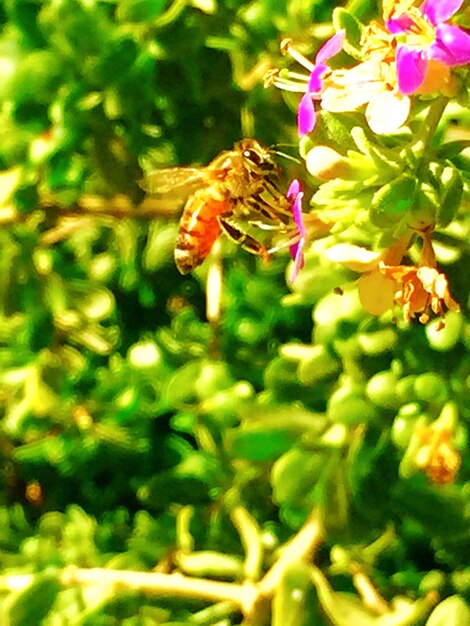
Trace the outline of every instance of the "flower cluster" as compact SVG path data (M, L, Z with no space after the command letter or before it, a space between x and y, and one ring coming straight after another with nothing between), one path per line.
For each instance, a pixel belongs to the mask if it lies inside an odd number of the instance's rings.
M461 438L459 424L459 412L458 405L453 401L447 401L442 408L438 417L431 422L422 417L417 421L406 452L403 458L401 468L402 473L409 476L418 471L424 472L429 479L436 484L440 485L453 484L462 462L461 456L457 448L461 445Z
M432 482L443 485L453 483L460 467L461 463L461 458L459 454L455 449L452 442L453 433L449 430L435 427L426 427L420 432L421 446L417 452L415 458L415 464L417 468L423 470Z
M372 130L377 133L393 133L406 122L410 109L410 98L411 94L453 93L454 82L450 69L470 63L470 35L460 28L447 22L461 7L464 0L426 0L418 8L413 0L384 0L383 22L375 21L364 27L360 46L361 62L356 65L342 69L331 69L327 63L342 50L345 38L345 31L339 31L321 47L313 63L297 51L290 40L285 40L281 45L281 49L309 71L308 76L297 72L272 70L266 77L266 84L273 84L282 89L303 93L298 109L298 130L300 137L309 133L315 128L316 118L314 102L318 102L323 109L332 112L352 111L366 105L365 115Z
M421 88L432 65L441 65L443 71L447 68L468 64L470 60L470 36L459 28L446 22L462 7L463 0L425 0L418 9L411 0L388 1L384 5L384 16L387 30L397 38L396 55L396 66L398 89L405 94L414 94Z
M450 21L462 6L464 0L384 0L382 19L350 29L355 18L335 20L337 25L346 25L323 44L312 62L298 51L289 38L281 43L281 51L295 60L306 72L273 69L266 76L266 83L301 95L297 111L297 129L307 170L319 186L311 201L319 207L306 215L302 211L303 193L297 180L292 183L287 194L292 207L296 236L290 245L293 267L290 279L293 283L304 264L303 250L311 235L310 221L316 216L316 233L345 231L352 224L366 224L378 243L392 242L387 248L375 252L356 246L341 244L326 251L329 258L363 274L357 282L361 304L370 314L379 315L399 304L408 323L415 318L424 324L434 315L444 318L446 310L459 311L458 303L451 297L447 277L438 269L431 240L434 229L449 222L449 204L456 214L464 188L464 179L452 163L437 156L433 163L432 139L450 98L462 91L465 72L453 69L470 63L470 35ZM344 125L346 138L337 137L330 127L332 116L324 115L317 136L335 146L313 145L310 135L319 123L319 111L337 113L363 110L365 119L363 124L358 116L344 116L354 127ZM417 265L403 264L408 248L420 238L422 242L421 256ZM375 143L366 125L377 135L394 133L407 123L412 130ZM346 52L355 56L347 62ZM421 100L422 105L412 106L414 101Z
M407 322L417 316L421 323L426 323L430 318L430 312L443 318L446 310L460 311L460 306L451 298L447 277L438 270L431 240L431 234L429 230L419 233L423 241L419 265L401 265L400 262L409 242L409 236L405 237L379 254L354 245L340 244L329 249L327 253L330 259L340 263L354 271L361 272L362 276L358 281L359 297L365 310L374 315L379 315L392 308L395 302L402 307L404 318Z

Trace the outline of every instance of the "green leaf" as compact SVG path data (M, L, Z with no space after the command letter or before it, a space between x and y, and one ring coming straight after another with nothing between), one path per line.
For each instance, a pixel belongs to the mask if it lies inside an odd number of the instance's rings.
M439 352L450 352L457 344L461 336L464 323L463 315L459 312L454 311L450 311L446 313L445 322L443 329L440 324L440 319L433 320L425 326L425 330L427 339L432 350Z
M417 185L416 179L412 176L408 174L403 174L380 188L373 196L370 211L370 219L373 224L379 227L389 227L393 226L406 216L407 212L411 210L414 204Z
M339 593L333 590L327 579L319 569L315 567L312 570L312 579L315 585L321 605L325 613L334 626L350 626L354 625L367 626L377 626L377 616L375 616L360 602L359 598L347 593Z
M126 22L147 23L151 22L162 13L166 3L165 0L125 0L118 4L117 16L120 21Z
M379 145L375 142L371 141L363 127L357 126L351 130L351 135L358 149L365 155L369 156L376 166L379 174L391 176L393 173L395 176L399 174L403 168L403 160L396 151Z
M444 227L448 225L454 219L456 214L460 207L463 193L463 182L461 173L456 167L450 164L444 165L443 164L431 163L430 168L438 186L439 194L439 199L437 217L439 226Z
M32 2L29 0L12 0L3 4L11 24L15 26L31 47L42 47L44 44L44 40L38 28L37 19L38 14L41 8L41 3Z
M16 70L11 83L12 95L15 101L24 102L29 101L48 105L55 94L63 78L60 65L56 56L50 50L41 50L31 52L23 58Z
M345 388L341 387L332 394L328 400L328 405L327 412L328 416L334 423L349 424L359 424L373 420L375 415L375 410L373 404L366 398L362 394L359 390Z
M115 302L113 294L108 290L104 288L101 289L97 288L93 289L88 286L88 289L83 293L81 286L76 291L77 309L81 311L88 320L97 322L109 317L114 310L115 306Z
M323 143L335 148L340 152L345 153L353 146L351 135L352 129L358 125L358 121L354 114L334 114L321 109L317 117L317 124L313 136L316 143Z
M438 604L432 612L426 623L426 626L470 626L470 608L460 595L454 595L447 598Z
M309 566L301 562L294 562L286 568L276 589L276 593L273 602L273 611L272 626L323 626L325 623L319 609L318 602L312 581Z
M260 462L272 461L288 450L293 444L296 438L295 433L286 429L279 429L260 426L246 427L230 431L225 438L225 444L230 457Z
M388 409L398 409L400 405L400 400L397 396L396 392L397 378L395 374L389 370L376 373L368 382L366 388L366 394L371 401L377 406Z
M168 264L173 262L173 252L175 245L177 228L175 225L165 226L160 222L155 221L149 225L147 241L142 258L144 269L150 272L156 271Z
M212 578L223 578L242 579L244 568L242 558L213 551L198 551L190 554L186 554L179 552L176 556L176 562L180 567L184 573L192 576Z
M298 370L299 381L306 385L311 385L325 378L327 378L337 373L340 369L340 363L324 346L320 345L312 346L310 354L301 360Z
M463 140L457 140L449 141L443 144L436 150L436 154L439 158L441 160L451 159L456 156L460 154L466 149L470 147L470 141L461 139Z
M61 588L56 575L47 573L48 574L37 574L32 577L32 583L24 590L10 594L5 603L3 616L5 626L41 626L43 620L48 614Z
M190 361L177 370L168 382L166 390L166 400L171 406L180 407L185 404L192 403L210 398L215 394L231 387L233 382L224 363L220 362L213 362L205 359Z
M163 510L168 507L173 503L177 503L181 505L206 505L212 502L214 494L213 487L198 477L187 475L179 475L177 471L170 470L162 473L149 480L147 484L138 490L138 497L145 505L156 510Z
M96 75L96 80L100 82L103 86L119 81L130 72L131 68L138 58L139 50L135 41L128 36L118 38L109 44L104 53L99 59L95 69ZM118 5L118 12L123 5L122 3Z
M281 456L273 465L271 476L271 480L273 491L273 498L274 502L280 505L286 505L301 506L318 479L319 475L325 467L325 452L308 452L296 447L294 447Z
M37 206L39 200L38 195L38 190L36 184L31 184L29 185L25 183L17 188L14 195L14 202L17 209L20 213L31 213Z
M365 22L376 18L377 12L377 3L373 0L349 0L347 4L349 12L353 15Z
M336 30L337 31L344 29L346 31L346 35L344 43L344 50L356 59L361 59L361 42L363 26L359 20L347 10L343 8L335 8L333 12L333 23Z
M43 3L38 18L39 26L56 54L57 60L60 68L60 56L67 60L72 59L73 65L77 64L86 70L91 57L99 56L111 37L113 26L97 2L84 3L77 0L59 0L51 3Z

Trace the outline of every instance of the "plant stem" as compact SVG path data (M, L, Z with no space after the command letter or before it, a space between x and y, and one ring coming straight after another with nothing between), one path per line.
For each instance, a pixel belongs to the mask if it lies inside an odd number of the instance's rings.
M231 512L231 519L239 534L242 542L245 554L245 562L244 566L247 580L258 580L261 569L263 558L263 548L260 528L257 523L247 510L243 506L238 506Z
M115 586L116 590L133 590L155 595L165 595L181 598L189 598L206 600L215 603L224 602L224 611L228 608L228 603L248 617L256 611L259 605L272 597L285 570L294 562L309 561L323 538L323 528L317 513L313 513L299 531L283 549L278 559L264 577L258 584L247 581L243 583L230 583L185 576L179 573L166 574L157 572L142 572L101 568L93 568L87 569L70 566L58 571L58 580L65 587L77 585ZM21 575L5 575L0 577L0 591L19 591L27 588L34 583L36 577L33 573ZM238 525L247 523L246 513L238 509L236 515ZM249 555L256 562L259 556Z
M304 525L294 537L283 548L279 558L259 583L259 588L264 595L269 595L273 594L284 572L292 563L300 561L310 561L315 551L323 540L324 534L323 526L316 511L310 515Z
M445 109L448 103L448 98L441 96L430 104L428 112L420 130L417 141L414 144L414 152L419 155L421 160L421 165L426 161L429 154L428 148L434 136Z

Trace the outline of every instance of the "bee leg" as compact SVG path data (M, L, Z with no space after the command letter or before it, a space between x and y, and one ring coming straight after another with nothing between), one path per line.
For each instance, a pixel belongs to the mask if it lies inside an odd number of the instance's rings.
M219 216L219 221L222 231L231 239L251 253L262 257L266 263L269 259L269 253L266 247L251 236L246 233L237 226L227 220L223 217Z

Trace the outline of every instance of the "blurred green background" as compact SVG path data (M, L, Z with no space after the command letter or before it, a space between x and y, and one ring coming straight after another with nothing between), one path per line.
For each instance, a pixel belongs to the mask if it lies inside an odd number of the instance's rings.
M286 285L287 254L281 253L268 266L224 241L221 316L213 323L206 318L206 279L210 262L188 277L178 275L172 258L178 215L169 207L144 199L138 183L146 171L162 165L203 164L244 136L254 136L267 145L288 143L287 152L295 154L295 112L280 92L261 86L265 70L282 64L278 43L286 35L314 49L331 31L332 4L326 0L258 1L218 0L5 0L0 7L0 248L0 594L7 625L45 625L270 624L421 624L439 593L448 603L428 626L470 624L466 599L470 591L470 487L467 455L470 408L469 324L464 314L450 313L445 327L394 324L364 315L353 288L338 296L334 289L352 276L312 250L294 288ZM232 606L209 611L207 602L118 592L111 588L64 589L53 576L66 565L149 571L159 564L207 579L243 581L243 547L231 517L236 506L252 513L263 554L258 575L272 564L277 550L302 526L312 509L322 511L326 539L315 559L335 591L294 572L310 590L302 602L294 601L288 577L278 584L288 598L249 622ZM440 419L453 425L453 443L464 459L455 484L436 485L413 465L424 431ZM386 602L402 599L393 622L366 616L352 575L356 566L366 573ZM450 267L462 303L461 276L469 250L463 251L458 263ZM373 16L375 3L354 2L357 17ZM32 575L30 588L14 589L12 575ZM429 599L423 613L419 601Z

